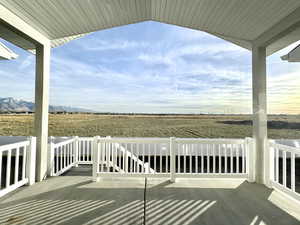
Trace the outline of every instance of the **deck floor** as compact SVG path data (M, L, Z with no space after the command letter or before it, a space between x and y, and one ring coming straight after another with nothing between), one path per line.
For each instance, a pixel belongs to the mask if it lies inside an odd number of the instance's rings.
M96 183L91 181L91 169L85 166L73 169L63 176L51 178L31 186L21 188L0 199L0 224L29 224L52 225L56 224L89 225L103 224L120 225L144 224L144 189L145 183L143 179L116 179L112 180L106 179ZM189 225L194 224L219 225L257 225L261 224L280 225L292 225L300 224L300 210L293 202L286 199L278 193L258 184L251 184L241 180L232 181L220 180L187 180L182 179L172 184L167 180L159 179L148 179L146 193L146 224L164 224L177 225L182 224Z

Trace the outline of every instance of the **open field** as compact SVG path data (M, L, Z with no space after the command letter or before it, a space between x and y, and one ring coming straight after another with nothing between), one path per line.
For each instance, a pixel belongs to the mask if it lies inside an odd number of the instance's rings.
M252 136L251 116L245 115L239 116L203 115L178 116L134 115L103 115L81 114L57 114L55 115L51 114L49 118L49 135L54 136L94 136L98 135L103 136L143 137L192 137L215 138L241 138ZM274 138L281 138L300 139L300 115L273 115L268 117L269 122L268 127L269 137ZM19 136L25 136L34 135L33 124L33 115L6 115L0 115L0 136L10 135Z

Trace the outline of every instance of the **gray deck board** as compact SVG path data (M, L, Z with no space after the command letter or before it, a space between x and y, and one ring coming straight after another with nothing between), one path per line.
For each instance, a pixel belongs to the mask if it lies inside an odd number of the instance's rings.
M135 178L129 179L106 179L96 183L91 181L91 170L87 166L73 169L63 176L50 178L34 185L21 188L0 199L0 224L37 224L44 225L63 224L82 225L111 224L116 225L143 224L143 218L144 180ZM146 224L168 224L177 225L182 224L233 225L249 224L293 225L300 224L300 209L281 195L262 185L253 184L240 180L231 181L227 180L197 180L181 179L172 184L168 180L156 179L148 179L147 197Z

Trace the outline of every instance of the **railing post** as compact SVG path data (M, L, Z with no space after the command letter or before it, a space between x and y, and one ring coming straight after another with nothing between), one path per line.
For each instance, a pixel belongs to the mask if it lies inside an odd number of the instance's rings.
M245 140L246 149L247 153L247 160L246 165L248 177L248 181L251 182L255 182L255 152L253 148L254 147L253 140L252 138L247 137Z
M22 160L26 160L26 172L28 175L28 185L32 185L35 183L36 165L36 137L29 137L29 142L30 142L27 154L27 158ZM23 172L25 172L24 170Z
M54 174L54 156L55 158L54 153L55 155L54 150L54 141L53 143L54 137L53 136L49 137L50 140L48 146L48 167L47 172L48 176L53 176Z
M92 150L93 154L93 181L98 182L99 180L98 176L99 166L99 151L98 146L99 146L98 144L99 136L95 136L93 140Z
M75 167L78 167L79 157L79 145L78 147L79 143L79 137L77 136L72 137L74 138L74 143L73 141L74 147L74 163Z
M172 137L170 139L170 148L169 146L170 152L170 180L171 182L175 182L175 162L176 164L175 157L176 157L175 152L175 139L176 138Z
M274 168L275 170L274 163L274 156L275 158L274 150L274 146L273 148L272 144L275 144L275 140L269 140L267 144L267 148L268 154L265 154L270 157L266 158L267 161L268 159L268 163L264 164L269 166L266 169L266 186L270 188L272 188L272 181L274 181Z

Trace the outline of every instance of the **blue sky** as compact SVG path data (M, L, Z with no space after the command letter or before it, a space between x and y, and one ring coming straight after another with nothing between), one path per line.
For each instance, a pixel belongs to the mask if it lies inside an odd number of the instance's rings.
M102 112L192 113L251 113L251 55L249 51L203 32L155 22L144 22L96 32L52 50L50 85L50 104L55 105L75 106ZM280 56L287 53L295 44L267 58L268 60L268 113L300 113L300 63L288 63L280 60ZM8 44L19 56L17 60L9 61L0 61L0 97L12 97L32 101L34 100L34 70L35 58L32 54Z

